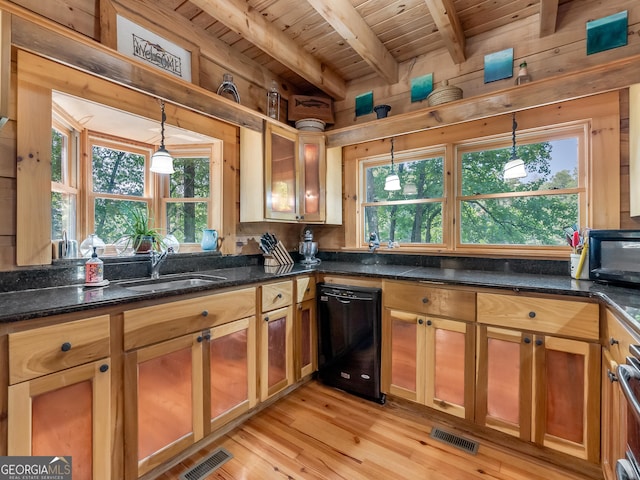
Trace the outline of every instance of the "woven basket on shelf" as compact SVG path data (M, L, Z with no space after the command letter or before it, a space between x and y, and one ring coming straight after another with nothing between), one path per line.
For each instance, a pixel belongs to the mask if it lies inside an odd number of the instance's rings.
M428 95L427 100L429 106L434 106L445 103L461 99L462 97L462 89L458 87L448 85L448 80L444 80L441 84L441 86L436 88Z

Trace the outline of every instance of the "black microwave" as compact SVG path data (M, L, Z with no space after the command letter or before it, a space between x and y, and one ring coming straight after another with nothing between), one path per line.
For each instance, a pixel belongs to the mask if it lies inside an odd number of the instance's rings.
M618 283L630 286L640 287L640 230L590 230L589 235L589 278L593 280L614 283Z

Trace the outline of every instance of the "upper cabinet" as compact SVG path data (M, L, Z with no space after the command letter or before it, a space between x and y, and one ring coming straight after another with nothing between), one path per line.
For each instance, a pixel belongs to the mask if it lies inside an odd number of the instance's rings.
M272 124L268 124L265 130L264 139L261 134L247 129L241 129L241 222L262 221L271 221L342 224L342 201L341 148L326 150L324 133L302 132Z

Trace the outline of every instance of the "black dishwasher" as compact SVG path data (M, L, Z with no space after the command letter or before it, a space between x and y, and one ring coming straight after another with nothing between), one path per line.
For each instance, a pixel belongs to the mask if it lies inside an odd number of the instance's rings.
M326 384L383 404L386 396L381 393L380 382L381 348L381 289L330 284L319 284L318 307L318 367L320 380Z

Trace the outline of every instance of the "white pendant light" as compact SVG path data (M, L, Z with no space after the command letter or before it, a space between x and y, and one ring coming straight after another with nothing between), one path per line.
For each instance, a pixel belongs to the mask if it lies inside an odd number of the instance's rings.
M391 140L391 173L386 177L385 181L384 190L387 191L397 191L401 189L400 181L398 176L394 170L394 137Z
M159 174L174 174L173 159L166 149L164 143L164 126L166 119L164 103L161 99L161 143L159 149L152 155L150 171Z
M516 133L517 124L515 118L515 111L512 118L512 150L510 160L504 165L503 174L504 180L523 178L527 176L523 160L517 157L516 152Z

